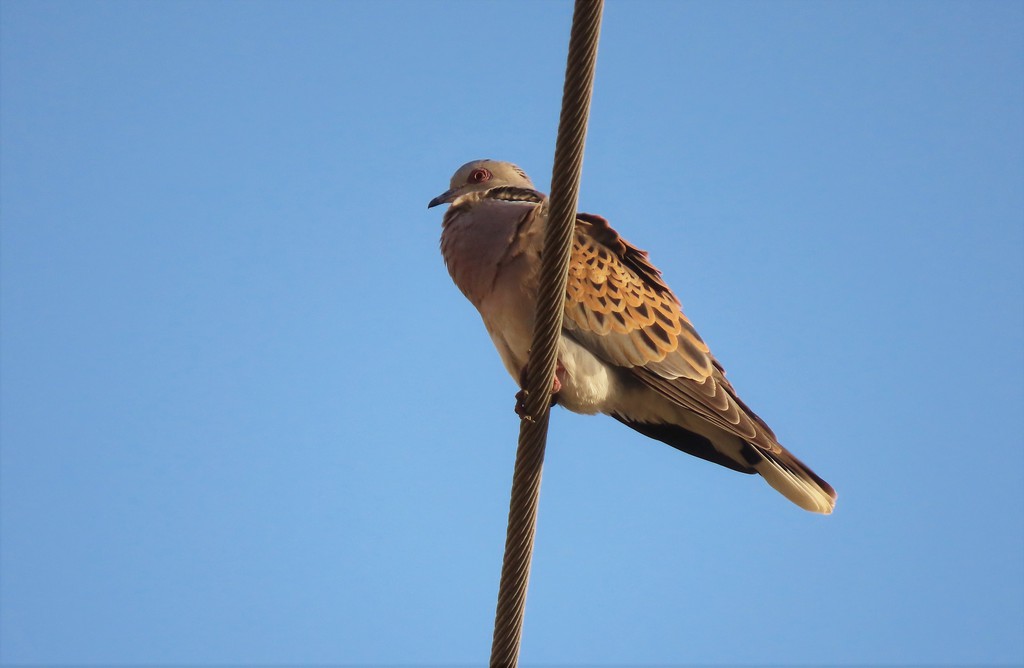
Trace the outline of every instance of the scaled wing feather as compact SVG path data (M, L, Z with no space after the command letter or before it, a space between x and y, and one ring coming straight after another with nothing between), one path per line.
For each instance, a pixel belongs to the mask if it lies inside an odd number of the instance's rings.
M678 300L661 279L660 273L649 261L646 254L619 237L602 217L579 213L574 240L567 287L566 327L575 337L615 365L629 367L645 367L667 378L684 378L700 381L710 377L714 363L708 349L682 311Z
M772 432L736 395L724 372L683 312L679 301L664 282L644 251L639 250L620 237L603 218L589 214L578 214L567 287L565 327L571 335L609 363L629 368L640 381L674 402L694 412L725 431L740 437L769 452L778 452L780 448Z

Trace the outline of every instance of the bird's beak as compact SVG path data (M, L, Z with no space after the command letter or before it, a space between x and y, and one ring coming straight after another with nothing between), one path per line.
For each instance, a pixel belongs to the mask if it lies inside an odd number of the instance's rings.
M456 189L453 188L432 199L428 204L428 209L441 204L449 203L455 199L456 195Z

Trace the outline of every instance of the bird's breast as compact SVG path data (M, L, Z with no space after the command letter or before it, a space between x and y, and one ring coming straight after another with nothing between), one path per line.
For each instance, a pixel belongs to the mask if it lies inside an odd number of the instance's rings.
M446 214L441 239L441 251L453 281L478 309L483 299L506 281L510 262L521 252L520 246L524 217L528 215L535 205L531 203L492 202L484 200L469 206L452 206Z

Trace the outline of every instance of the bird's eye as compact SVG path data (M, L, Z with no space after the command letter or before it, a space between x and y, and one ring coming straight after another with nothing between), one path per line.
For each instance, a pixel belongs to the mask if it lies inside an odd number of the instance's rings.
M487 181L492 177L491 173L487 170L482 168L474 171L470 174L469 181L472 183L482 183Z

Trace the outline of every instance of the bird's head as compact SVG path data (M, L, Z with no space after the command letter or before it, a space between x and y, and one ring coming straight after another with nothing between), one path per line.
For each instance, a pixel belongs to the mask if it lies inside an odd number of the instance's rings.
M532 182L523 170L511 163L487 159L467 162L455 172L451 179L449 189L429 202L428 208L446 203L450 203L460 196L473 192L483 191L502 186L511 186L534 189Z

